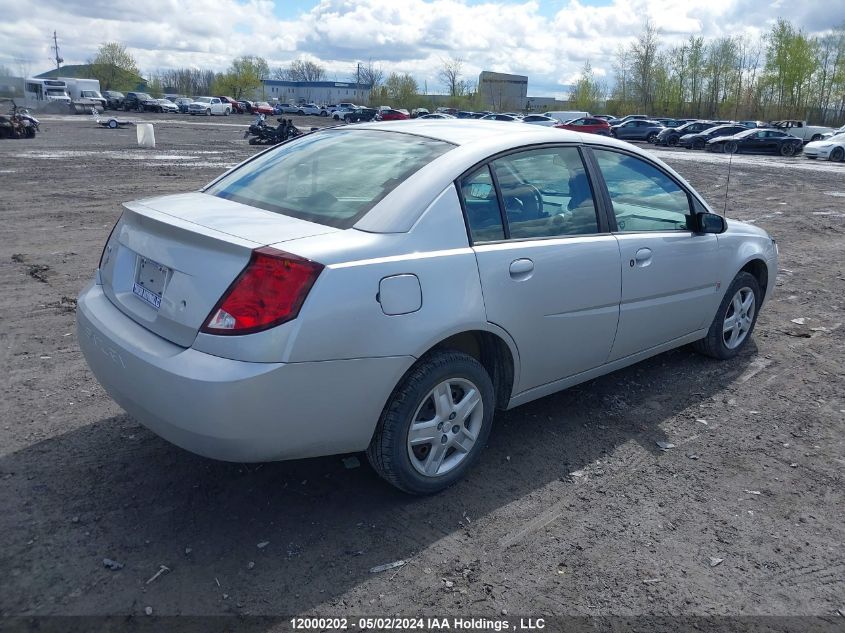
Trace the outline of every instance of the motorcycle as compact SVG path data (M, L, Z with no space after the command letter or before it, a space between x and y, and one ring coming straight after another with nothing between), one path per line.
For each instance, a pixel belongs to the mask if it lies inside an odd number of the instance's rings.
M10 114L6 115L0 115L0 139L7 138L17 139L24 138L34 138L39 130L40 123L35 117L31 115L27 109L19 108L14 101L10 99L12 106Z
M243 137L249 139L248 143L251 145L274 145L285 141L289 139L302 134L290 121L282 118L277 119L280 125L274 127L266 123L266 118L264 114L260 114L244 133Z

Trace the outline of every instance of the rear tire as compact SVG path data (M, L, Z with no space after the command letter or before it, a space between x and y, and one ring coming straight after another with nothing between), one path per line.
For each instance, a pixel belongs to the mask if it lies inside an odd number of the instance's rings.
M721 360L727 360L739 354L751 337L758 315L762 291L756 278L748 272L740 271L727 289L706 336L702 339L693 343L692 347L699 353ZM754 297L747 306L748 295Z
M474 358L462 352L443 350L424 356L405 376L393 391L383 411L367 451L368 460L377 473L387 481L404 492L420 495L436 493L456 483L476 461L490 434L495 404L493 385L484 367ZM413 425L418 439L412 443L408 438ZM458 440L465 443L466 451L455 447ZM424 436L431 432L431 442L426 442Z
M822 139L822 135L820 134L814 134L810 140L810 142L812 142L817 141Z
M654 144L657 137L657 133L653 132L647 135L646 141L650 144Z

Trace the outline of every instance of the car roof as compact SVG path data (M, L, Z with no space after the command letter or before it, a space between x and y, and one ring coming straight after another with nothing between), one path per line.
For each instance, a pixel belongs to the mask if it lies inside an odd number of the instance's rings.
M357 222L354 228L374 232L407 232L433 200L457 177L475 164L488 159L495 154L517 148L548 143L577 143L620 148L659 164L686 185L686 180L652 154L630 144L613 138L550 127L499 121L474 119L417 119L365 123L326 129L324 133L337 131L376 130L411 134L447 142L456 145L455 149L440 156L400 185ZM407 213L396 213L397 208L413 210Z

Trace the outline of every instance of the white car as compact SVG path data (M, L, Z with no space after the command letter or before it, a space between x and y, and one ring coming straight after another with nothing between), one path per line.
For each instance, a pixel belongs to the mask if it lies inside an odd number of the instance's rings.
M804 155L808 158L813 159L819 158L841 163L845 158L845 132L840 132L832 137L808 143L803 150Z
M306 104L299 104L296 108L295 113L301 115L307 115L320 116L322 110L317 104L311 103Z
M221 115L228 116L231 112L231 107L228 103L224 103L220 98L216 97L201 96L196 98L192 103L188 105L188 113L192 115L196 115L200 114L208 116L215 115Z
M836 136L845 133L845 125L843 125L843 126L831 132L823 134L822 139L828 139L834 136Z
M531 115L527 115L522 118L522 122L535 125L540 125L548 127L552 127L560 124L560 121L554 118L545 115L537 114L533 114Z

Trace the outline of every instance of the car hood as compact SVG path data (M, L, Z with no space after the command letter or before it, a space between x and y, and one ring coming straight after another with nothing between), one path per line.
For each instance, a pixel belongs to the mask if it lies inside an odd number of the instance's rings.
M767 238L771 239L770 235L763 229L755 225L729 218L726 218L727 226L725 233L735 234L750 235Z

